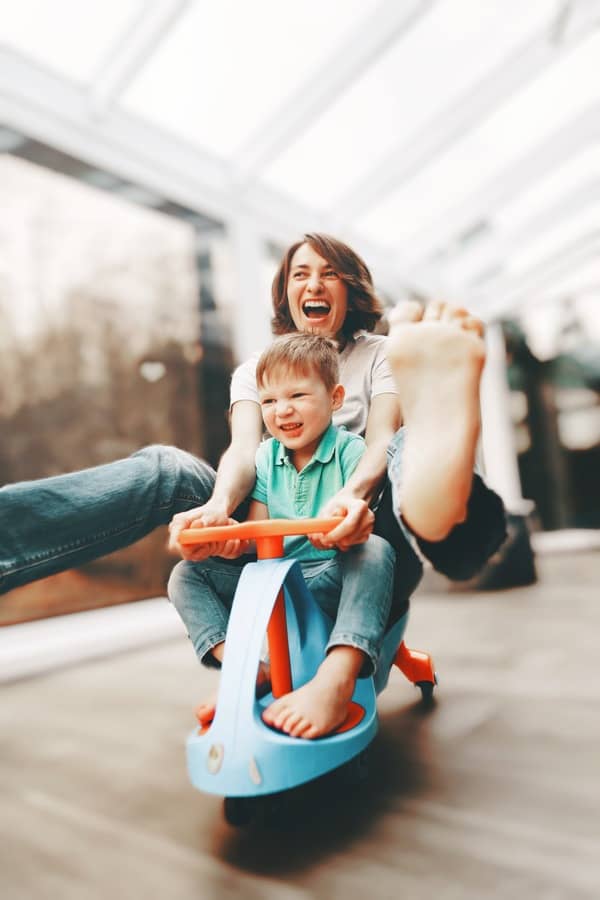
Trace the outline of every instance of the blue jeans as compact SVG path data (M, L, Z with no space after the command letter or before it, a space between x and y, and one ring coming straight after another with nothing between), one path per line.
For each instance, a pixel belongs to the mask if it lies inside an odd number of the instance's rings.
M372 534L368 541L334 557L301 563L303 575L314 598L333 624L326 650L341 645L356 647L364 652L367 659L360 676L372 675L375 671L389 616L394 575L395 555L390 543ZM241 572L240 566L218 558L210 558L200 563L180 562L172 571L168 587L168 595L184 622L197 655L204 664L213 667L219 665L210 651L225 639L230 610Z
M170 446L154 445L116 462L60 476L8 485L0 489L0 593L26 583L84 563L134 543L160 525L168 523L174 514L205 503L212 494L215 472L209 465L186 452Z
M160 525L168 523L174 514L205 503L212 493L216 473L208 464L175 447L153 445L117 462L60 476L8 485L0 489L0 594L21 585L82 564L134 543ZM474 575L502 542L506 534L503 505L499 497L475 473L466 522L455 527L446 539L435 544L412 536L397 514L392 495L391 482L400 485L403 431L399 430L390 446L388 470L391 481L387 481L376 512L375 532L389 541L397 552L396 579L392 617L396 618L406 611L408 599L421 578L422 566L416 549L433 563L434 568L451 578L462 579Z

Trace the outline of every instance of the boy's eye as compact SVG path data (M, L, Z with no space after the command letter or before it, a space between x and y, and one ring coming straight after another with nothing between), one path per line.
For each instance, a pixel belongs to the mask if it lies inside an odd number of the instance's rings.
M293 400L294 399L297 399L305 396L307 395L303 392L297 392L292 395Z
M261 405L264 406L272 405L274 401L272 398L266 398L261 401Z

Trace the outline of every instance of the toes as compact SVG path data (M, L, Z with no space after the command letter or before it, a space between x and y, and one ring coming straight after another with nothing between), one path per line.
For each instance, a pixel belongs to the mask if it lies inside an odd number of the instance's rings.
M423 321L437 321L453 324L463 329L475 332L478 336L482 337L484 329L483 323L469 312L466 308L442 301L438 300L433 300L426 307L423 316Z
M423 315L423 321L439 321L443 314L447 304L441 301L434 300L429 302L425 308Z
M303 719L301 723L297 727L294 732L294 736L298 738L309 739L319 736L319 731L310 721Z
M469 312L463 307L457 307L450 304L445 304L441 317L442 321L452 322L462 326L465 318L469 317Z
M196 718L200 725L204 725L210 723L214 718L216 707L214 704L200 704L194 711Z
M387 315L388 320L391 327L398 324L414 322L420 321L423 317L423 308L419 302L410 300L398 303Z
M299 737L306 728L307 724L311 724L299 713L296 713L289 716L285 724L284 729L290 736Z
M282 704L280 700L272 704L263 712L262 717L265 722L272 727L281 730L284 723L292 711L286 704Z
M309 727L300 735L302 738L311 740L321 736L323 732L313 725L309 725Z
M468 331L475 333L478 337L483 338L485 329L484 324L481 320L468 314L463 320L461 324L462 328Z
M298 714L291 709L287 708L280 715L275 718L274 724L277 729L285 732L286 733L290 733L292 726L298 719Z

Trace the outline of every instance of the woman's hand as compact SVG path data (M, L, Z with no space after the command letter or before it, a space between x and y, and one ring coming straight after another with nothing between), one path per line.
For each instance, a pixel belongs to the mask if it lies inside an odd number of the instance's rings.
M360 499L341 491L325 504L318 514L323 517L344 516L343 521L327 534L312 534L307 537L316 549L327 550L334 548L344 551L356 544L364 543L372 533L375 517L365 500Z
M179 537L182 530L193 527L197 528L238 524L235 519L230 518L222 508L212 500L201 506L175 515L169 525L169 539L168 548L170 552L180 555L187 561L200 562L211 556L217 556L229 559L234 559L248 552L251 542L237 539L223 542L213 542L205 544L182 546L179 541Z

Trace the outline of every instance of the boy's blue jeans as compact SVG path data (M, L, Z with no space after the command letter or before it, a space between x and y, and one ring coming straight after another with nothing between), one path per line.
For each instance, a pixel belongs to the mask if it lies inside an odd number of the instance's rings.
M375 671L390 611L396 552L386 540L372 534L368 541L334 557L300 563L308 587L317 603L334 623L326 649L341 645L356 647L364 652L368 660L360 676L372 675ZM168 587L169 597L186 625L191 641L200 660L210 667L218 665L210 651L225 639L230 610L242 569L218 558L210 558L200 563L180 562L172 571Z
M205 503L212 493L216 473L208 464L177 448L157 445L148 447L125 459L90 469L50 478L8 485L0 489L0 593L34 580L85 563L135 542L161 524L167 524L174 514ZM500 498L475 474L466 521L455 528L445 540L434 544L415 538L422 554L430 560L436 569L452 578L467 578L476 573L506 536L504 513ZM377 511L375 532L386 537L397 551L396 584L400 587L404 605L420 578L421 564L397 519L388 482ZM390 476L395 485L401 482L402 430L391 443L389 468Z

